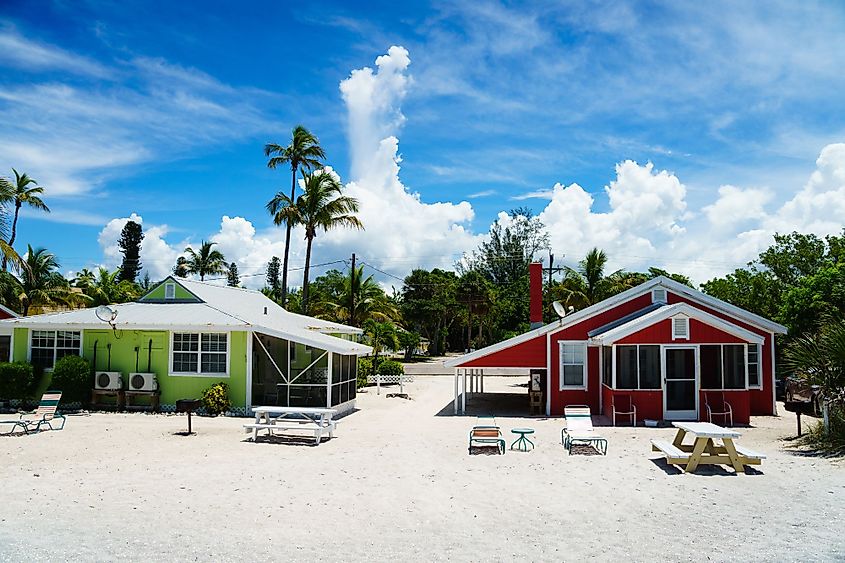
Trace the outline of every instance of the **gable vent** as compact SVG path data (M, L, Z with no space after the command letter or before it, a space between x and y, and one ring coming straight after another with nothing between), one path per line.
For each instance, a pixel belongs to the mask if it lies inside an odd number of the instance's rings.
M666 289L662 288L657 288L652 290L652 303L667 303L667 293Z
M175 299L175 284L171 283L167 283L166 285L165 283L165 299Z
M673 340L678 339L689 339L689 318L684 316L679 316L672 319L672 336Z

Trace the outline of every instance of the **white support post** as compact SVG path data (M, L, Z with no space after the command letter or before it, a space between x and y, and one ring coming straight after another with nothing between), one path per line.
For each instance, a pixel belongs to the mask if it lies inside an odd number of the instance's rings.
M458 368L456 368L454 378L454 414L457 415L458 413L458 401L459 397L458 392L458 385L460 373L461 370Z
M463 374L462 382L461 405L461 414L465 414L466 408L466 402L467 380L466 369Z
M328 352L327 373L327 399L326 408L331 408L332 391L333 363L333 353Z

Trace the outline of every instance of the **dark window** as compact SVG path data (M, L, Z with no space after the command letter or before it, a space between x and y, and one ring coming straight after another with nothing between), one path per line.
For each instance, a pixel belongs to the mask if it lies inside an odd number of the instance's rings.
M661 387L660 347L661 346L639 346L639 389L660 389Z
M602 380L605 385L612 386L612 347L608 346L604 346L602 349Z
M717 345L702 345L700 348L700 365L701 373L700 377L702 389L722 389L722 375L721 346Z
M724 371L724 389L745 389L745 345L726 345L723 347Z
M638 389L637 378L637 346L617 346L617 362L616 366L617 370L616 384L616 388L621 389Z

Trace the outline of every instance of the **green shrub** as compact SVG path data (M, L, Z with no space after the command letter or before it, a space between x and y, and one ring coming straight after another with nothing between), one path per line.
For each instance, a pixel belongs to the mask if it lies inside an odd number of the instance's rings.
M218 382L202 392L202 403L207 413L214 416L228 412L231 408L231 402L228 397L229 385L223 382Z
M357 365L358 369L357 374L357 381L356 386L358 390L364 387L368 384L368 377L373 374L373 364L371 358L359 357L357 361Z
M84 358L70 354L58 360L53 368L52 381L49 388L62 391L62 403L68 403L77 402L84 403L88 402L91 390L93 385L90 365Z
M31 393L35 385L35 376L33 366L25 362L16 362L12 363L0 363L0 399L6 400L15 399L22 400L27 398Z
M404 366L399 362L392 360L385 360L378 365L377 372L380 375L400 375L404 374Z

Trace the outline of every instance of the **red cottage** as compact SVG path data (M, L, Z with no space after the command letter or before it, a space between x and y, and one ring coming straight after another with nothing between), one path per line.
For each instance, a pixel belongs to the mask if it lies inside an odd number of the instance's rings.
M588 404L594 413L613 417L613 410L629 412L633 403L639 420L708 420L708 406L716 423L729 423L723 416L714 415L730 406L733 424L748 424L751 416L776 414L774 379L774 334L786 334L786 327L661 276L582 310L508 340L447 361L445 366L456 368L454 412L465 410L468 377L471 389L483 382L483 368L526 368L539 375L547 415L562 415L565 404ZM539 281L540 264L531 264L532 325L538 320L542 290Z

